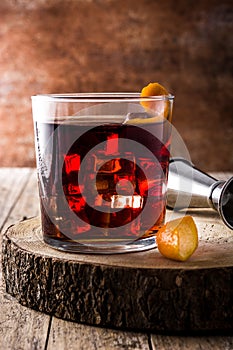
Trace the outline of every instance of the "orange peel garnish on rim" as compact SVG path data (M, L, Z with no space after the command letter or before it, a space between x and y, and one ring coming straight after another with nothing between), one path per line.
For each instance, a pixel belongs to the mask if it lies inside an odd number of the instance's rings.
M150 110L156 112L161 117L168 119L169 113L169 101L165 97L170 95L169 94L166 88L157 82L153 82L155 83L150 83L141 90L140 98L141 97L142 98L141 103L141 104L146 110ZM153 99L153 97L157 97L155 96L161 96L161 99Z
M169 94L165 87L160 84L156 82L152 83L150 83L141 90L141 97L157 96L168 95L170 95ZM144 102L145 104L147 103L145 102Z

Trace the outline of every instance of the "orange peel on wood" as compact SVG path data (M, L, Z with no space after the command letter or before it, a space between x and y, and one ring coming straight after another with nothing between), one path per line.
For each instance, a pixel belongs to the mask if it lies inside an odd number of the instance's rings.
M198 246L198 233L196 225L192 217L188 215L181 218L175 219L168 222L159 229L156 236L157 246L159 251L164 257L175 260L180 261L186 261L194 252Z

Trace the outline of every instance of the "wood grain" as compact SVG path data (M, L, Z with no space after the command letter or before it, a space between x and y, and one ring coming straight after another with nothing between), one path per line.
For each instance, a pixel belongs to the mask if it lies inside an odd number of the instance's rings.
M0 304L1 308L0 327L0 348L6 350L19 350L44 349L46 342L49 326L50 316L36 312L19 304L15 298L6 293L4 284L0 278ZM15 222L21 220L26 216L38 215L38 197L36 189L36 176L34 169L7 169L0 170L0 186L1 190L0 205L3 209L0 213L0 219L3 229ZM0 237L2 239L2 234Z
M0 305L1 309L0 328L0 347L5 350L34 349L62 350L83 349L140 349L161 350L165 349L180 350L210 349L214 350L233 349L233 337L229 336L204 336L200 337L190 336L171 336L165 335L128 332L84 325L48 316L43 313L32 310L19 304L15 298L5 292L5 286L1 285L0 292ZM38 215L38 200L36 178L36 173L35 169L22 169L9 168L0 170L0 221L3 231L10 225L19 221L26 217ZM231 233L225 230L220 222L216 212L209 211L208 213L197 213L200 219L199 224L199 231L203 237L203 248L199 247L192 259L206 260L210 248L213 244L205 233L211 230L215 232L216 236L216 241L220 240L222 245L225 235L227 236ZM218 174L214 174L215 177L224 179L233 175L223 173L220 178ZM217 301L224 301L222 292L217 297ZM215 266L218 264L218 259L216 259ZM207 220L200 223L202 219ZM58 251L53 251L55 255ZM176 280L180 284L181 280ZM148 337L152 338L148 342ZM219 258L224 259L221 255Z
M210 215L201 211L201 216L196 209L193 215L199 227L200 237L200 246L188 262L176 262L163 258L156 249L139 253L119 255L92 255L64 253L50 247L43 242L39 218L34 218L17 224L9 228L4 237L3 254L3 265L7 291L23 304L32 308L61 318L83 323L126 329L161 331L231 330L233 323L232 287L233 277L233 236L232 231L228 229L217 219L216 214L212 210Z
M0 324L0 348L6 350L41 350L46 348L48 341L48 349L66 350L81 349L133 349L148 349L148 336L144 334L115 331L110 329L105 329L80 325L76 323L64 321L33 310L19 304L17 300L5 291L5 283L2 284L2 278L0 278L0 302L1 311ZM3 194L0 198L0 208L4 209L0 213L0 221L3 227L2 231L14 223L22 220L26 217L32 217L39 214L36 169L27 169L4 168L0 170L0 190ZM0 277L2 274L1 264L0 266ZM52 319L51 331L49 327ZM2 234L0 238L2 242Z
M16 169L13 173L10 168L1 169L0 176L0 194L1 192L0 201L0 214L1 212L0 221L0 229L4 224L4 222L13 208L14 205L17 201L17 199L20 195L30 176L30 171L28 168Z
M187 337L183 336L176 336L156 335L152 335L152 350L175 350L173 349L188 350L229 350L233 348L233 338L229 336L228 337L212 336L207 337L195 336L191 336Z
M121 331L90 326L66 321L53 317L47 350L62 349L77 350L75 349L84 350L89 350L104 349L111 350L116 349L139 350L150 350L148 342L148 335L140 333Z
M32 349L43 350L45 346L48 330L49 316L34 311L21 305L12 297L1 290L0 295L1 314L0 327L0 343L1 349L8 350L30 350Z

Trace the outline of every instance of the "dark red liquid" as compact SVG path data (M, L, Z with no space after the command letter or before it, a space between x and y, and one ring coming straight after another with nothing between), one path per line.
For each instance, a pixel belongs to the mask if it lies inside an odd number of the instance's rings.
M42 219L42 226L45 239L52 239L68 241L76 240L85 242L89 239L100 241L116 240L123 240L131 237L147 236L155 232L164 221L166 200L164 188L167 176L169 157L170 131L164 127L164 123L150 124L142 126L115 124L88 127L86 125L43 123L36 123L37 139L39 143L38 151L39 167L39 179ZM137 145L141 145L150 152L141 152ZM155 134L163 137L162 141L158 140Z

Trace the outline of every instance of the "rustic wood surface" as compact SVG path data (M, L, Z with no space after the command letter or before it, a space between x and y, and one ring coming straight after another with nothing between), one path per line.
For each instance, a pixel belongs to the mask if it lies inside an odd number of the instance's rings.
M230 334L224 335L218 334L218 336L209 335L201 336L176 335L122 331L105 328L89 326L56 318L20 305L14 298L5 292L5 285L1 283L0 296L1 313L0 324L0 348L5 349L98 349L147 349L151 350L160 349L210 349L214 350L221 349L229 349L233 348L233 338ZM6 228L15 223L28 217L36 216L39 212L35 170L24 168L19 169L0 169L0 222L1 232L5 232ZM217 216L214 220L216 220L213 225L212 216L215 214L210 214L210 218L206 224L206 231L210 229L214 230L216 224L217 230L221 227ZM228 178L233 174L214 174L219 178ZM222 246L222 239L220 234L217 238ZM228 256L226 261L230 262L230 256ZM202 217L207 216L205 212ZM213 248L212 242L209 246ZM206 248L206 253L210 251ZM204 258L203 263L206 263Z
M54 249L48 246L43 241L39 217L22 221L12 226L6 231L3 241L3 270L6 282L6 291L17 299L21 304L46 313L65 319L89 324L129 329L157 331L196 331L233 330L233 305L232 300L233 292L231 283L233 279L233 231L228 229L218 220L217 213L207 211L206 216L200 215L200 210L196 210L192 214L199 227L199 247L190 259L186 262L176 262L163 258L156 248L145 252L109 255L68 254Z

